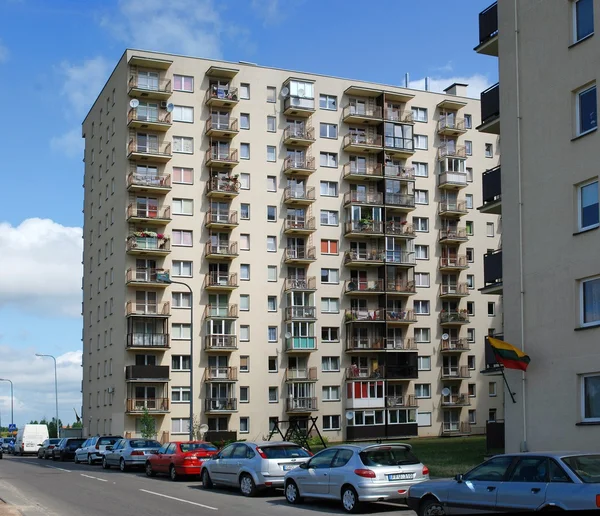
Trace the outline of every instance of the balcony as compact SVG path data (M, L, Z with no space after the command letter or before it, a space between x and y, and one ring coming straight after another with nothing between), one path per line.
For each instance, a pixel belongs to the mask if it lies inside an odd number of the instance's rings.
M165 78L153 80L146 77L141 77L136 73L131 75L128 84L128 96L136 98L145 99L161 100L165 101L169 99L172 93L172 84L171 80Z
M463 145L457 145L454 141L446 143L441 143L438 149L437 157L439 161L443 161L446 158L451 158L466 159L466 147Z
M445 408L454 407L461 407L470 406L471 404L468 394L465 393L461 394L451 394L447 396L441 396L441 403L442 407L447 407Z
M231 230L238 226L238 215L237 211L213 211L209 210L206 215L205 220L205 227L217 230Z
M386 155L399 158L412 156L415 153L414 142L413 138L405 138L390 136L385 136L383 140L384 144L384 148Z
M152 303L138 303L134 301L128 301L126 304L126 316L129 317L170 317L170 302Z
M155 162L166 163L172 158L171 142L154 143L134 137L129 141L128 148L128 159L144 161L150 160Z
M134 202L128 206L127 213L127 222L134 224L142 223L146 226L166 226L171 220L171 211L169 206L165 207L143 207L145 208L138 207Z
M219 138L232 138L239 133L238 119L227 116L212 115L207 119L205 132L207 136Z
M238 304L230 304L228 305L206 305L204 312L204 319L210 320L211 319L227 320L228 319L238 319Z
M128 254L139 255L154 255L165 256L170 253L170 239L156 233L155 236L137 236L147 234L150 232L137 232L128 237L126 244L126 251Z
M346 340L346 352L351 353L361 353L366 352L370 353L373 352L384 351L385 347L385 338L382 336L368 336L362 337L348 336ZM359 370L358 366L348 368L348 371L351 371L353 375ZM351 377L357 377L356 375Z
M314 128L309 126L300 126L296 124L288 125L284 130L283 144L301 147L308 147L315 142Z
M382 323L385 322L385 309L381 308L372 310L364 309L345 309L345 322L348 323L378 322Z
M385 250L373 248L374 249L362 250L349 250L344 253L344 265L348 267L360 267L360 268L372 266L377 267L381 266L385 261Z
M126 345L128 350L165 350L170 348L170 343L169 334L161 333L134 333L127 333Z
M404 238L411 239L416 238L416 234L413 225L409 224L405 221L399 222L391 220L393 221L386 222L385 229L386 235L392 235L400 238Z
M415 210L415 198L414 194L398 193L385 192L385 198L386 210L389 212L398 212L407 213Z
M230 242L214 244L210 241L208 241L205 246L205 250L204 257L209 260L230 261L239 256L238 247L237 242Z
M287 115L308 118L315 112L315 102L314 98L311 98L288 95L284 100L284 114Z
M309 235L316 231L316 225L314 216L303 220L299 219L286 219L284 223L284 233L290 235Z
M368 281L355 279L356 280L346 280L344 292L348 295L357 295L361 296L366 295L378 295L385 292L384 283L384 279L372 280Z
M237 398L205 398L205 404L204 409L206 414L223 413L232 413L237 411Z
M347 133L343 139L343 147L345 152L359 152L363 153L368 152L378 152L382 151L382 136L374 134L354 133Z
M169 269L143 268L129 268L126 273L126 285L133 287L146 287L150 286L154 288L166 288L169 284L165 282L161 282L157 280L157 273L169 275Z
M286 368L285 373L285 381L288 382L308 382L306 381L314 382L318 380L317 373L317 367L309 367L301 369L297 368Z
M357 365L353 365L346 368L345 379L347 381L358 379L381 378L381 371L378 369L374 369L370 367L360 367Z
M467 435L471 434L471 427L470 423L466 422L448 422L444 421L442 427L442 435Z
M399 266L406 267L412 267L416 264L416 260L415 253L410 251L399 251L386 251L386 264Z
M230 274L210 273L205 276L203 288L209 291L224 291L222 292L232 291L238 287L238 278L237 274Z
M169 366L143 365L130 365L125 367L125 374L126 381L137 381L159 383L169 382Z
M205 368L203 380L205 382L234 382L238 380L238 367L222 367L210 366Z
M318 410L317 397L297 398L293 398L286 398L286 412L291 413L303 413L312 412Z
M501 188L501 167L499 166L490 170L486 170L482 175L482 179L483 205L477 209L482 213L501 215L502 211L501 198L502 189Z
M412 110L403 110L391 108L386 108L384 111L384 115L385 121L394 122L398 122L406 124L414 125L414 120Z
M347 410L366 409L381 409L385 408L385 400L383 392L380 391L377 396L372 392L372 397L368 396L362 397L347 397L345 401L345 407ZM349 385L348 390L365 388L375 383L379 384L381 391L383 386L383 381L379 380L378 382L367 382L357 381Z
M382 374L386 380L391 381L404 381L418 378L419 374L417 366L409 365L397 365L395 366L388 366L381 368ZM414 352L416 356L416 352Z
M316 260L316 250L314 246L309 247L303 246L296 246L294 247L285 247L285 253L284 262L287 264L310 264Z
M448 380L449 379L467 379L471 377L470 372L467 366L443 366L442 368L441 375L442 379Z
M416 287L414 281L398 281L388 280L386 287L386 292L390 295L400 295L404 296L408 295L412 295L416 293Z
M237 335L212 334L214 335L206 335L204 343L204 352L223 352L234 351L238 349L237 340Z
M286 292L299 291L316 291L317 285L315 276L311 276L304 278L285 278L285 284L284 289Z
M289 156L285 158L283 170L285 174L296 176L305 177L310 176L316 169L314 157L307 156L303 157Z
M223 178L215 177L211 178L206 184L206 194L208 198L215 199L233 199L239 194L240 184L237 176L228 176Z
M353 191L349 191L344 194L343 198L344 206L353 205L370 205L372 206L383 205L383 193L379 192L369 192Z
M497 1L479 13L479 43L474 49L477 53L491 56L498 57L498 8Z
M453 284L449 285L445 284L440 285L440 292L439 297L442 299L448 299L465 297L469 295L469 291L467 283L461 282L462 283Z
M238 155L238 151L235 149L227 151L221 151L214 149L207 149L205 156L205 166L217 169L227 169L235 167L239 162Z
M484 288L479 289L482 294L493 294L502 295L503 291L503 275L502 254L502 250L498 250L491 253L485 254L483 263L484 267Z
M402 395L404 396L390 397L386 398L386 408L417 408L418 404L415 395Z
M214 107L221 107L232 108L239 103L238 90L236 87L220 87L215 85L211 85L205 95L204 101L207 106Z
M342 112L343 122L349 124L358 124L365 125L369 124L373 125L383 121L383 109L379 106L349 105L345 105Z
M315 187L289 186L284 189L284 202L286 205L297 206L306 206L310 205L315 202Z
M417 322L417 319L413 310L405 310L401 311L387 310L386 313L386 321L390 324L404 325L405 324L412 324Z
M466 227L451 227L444 229L439 230L439 242L442 243L457 243L457 244L468 241L467 231Z
M466 255L456 255L452 256L446 257L441 257L439 263L439 269L443 272L447 272L467 270L469 266Z
M165 414L169 412L169 398L127 398L126 405L126 412L129 414L142 414L147 411L151 414Z
M441 341L440 352L443 354L461 353L466 351L470 351L470 347L467 339L463 338L449 338Z
M165 194L171 190L171 176L167 174L152 175L131 171L127 177L127 189L131 192L151 192Z
M384 233L384 223L381 221L375 221L368 219L362 219L360 220L354 220L346 222L344 226L345 237L381 237Z
M464 118L460 117L460 118L453 115L441 115L438 121L437 127L437 131L438 135L443 136L452 136L456 137L467 132L467 128L465 126L465 122Z
M172 124L171 113L159 108L155 113L152 109L141 108L131 108L128 112L128 122L127 127L131 129L141 129L159 132L166 132L171 128Z
M415 181L415 171L414 167L407 167L396 165L386 164L384 167L384 175L386 178L412 182Z
M398 339L386 338L386 350L391 351L417 351L418 349L417 345L414 338L410 338Z
M496 84L481 93L481 124L476 128L478 131L490 134L499 135L500 133L500 106L499 83Z
M440 324L442 327L469 324L470 320L466 309L458 311L447 311L443 310L440 314Z
M356 162L349 162L343 165L343 175L345 179L349 180L372 181L382 179L383 175L383 168L382 164L359 164Z
M463 200L456 201L441 201L438 206L438 214L443 217L451 218L458 218L468 213L468 210L466 206L466 202Z
M301 321L307 321L305 320L314 321L317 317L316 310L316 306L292 306L285 308L285 320L288 321L296 320Z
M462 172L445 172L439 175L438 184L439 188L445 189L456 190L468 187L467 174Z
M317 350L317 346L316 337L309 337L293 336L284 340L286 340L285 348L286 352L290 353L299 352L311 352Z

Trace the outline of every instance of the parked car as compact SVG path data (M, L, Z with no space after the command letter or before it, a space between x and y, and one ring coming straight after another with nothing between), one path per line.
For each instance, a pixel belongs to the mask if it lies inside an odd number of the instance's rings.
M285 473L290 470L309 460L311 453L293 442L260 441L262 442L244 442L229 444L210 460L202 464L201 478L204 488L209 489L215 484L232 485L239 486L242 493L246 496L255 496L259 490L270 488L282 487Z
M160 449L161 445L159 441L139 438L134 438L130 439L120 439L113 445L108 445L102 457L102 467L107 470L112 466L118 466L121 471L125 471L131 467L144 467L148 457Z
M40 444L49 437L47 424L26 424L18 430L15 443L15 454L23 455L31 453L33 454L37 454Z
M75 453L74 461L75 463L86 462L91 465L97 462L101 462L103 453L108 445L113 445L123 437L119 436L95 436L87 439Z
M50 439L47 439L42 442L40 447L38 450L37 457L40 459L50 459L52 456L52 451L56 445L60 443L61 439L59 438L54 438Z
M13 449L14 449L14 445L15 439L11 437L4 437L6 438L2 438L2 441L1 448L4 453L10 453L9 450L11 444L13 445Z
M15 455L15 440L14 440L7 442L6 453ZM4 450L4 445L3 447L3 452Z
M146 475L150 477L154 476L158 473L168 474L172 481L178 480L181 476L199 476L203 462L217 454L218 448L210 443L202 441L187 441L183 442L173 442L164 444L157 453L148 457L145 466Z
M465 474L461 474L450 480L429 481L410 488L407 503L420 516L427 516L476 512L480 513L543 510L597 510L600 475L600 455L581 452L560 452L544 453L529 452L523 453L498 455L482 463Z
M52 449L52 458L55 462L57 460L64 461L74 459L75 451L85 442L85 438L64 438Z
M341 500L344 509L351 513L359 511L363 502L389 501L406 499L409 488L413 485L429 480L429 471L414 454L410 445L401 443L387 444L352 444L330 447L316 454L308 461L285 474L284 491L287 501L292 504L299 504L304 497L325 498Z

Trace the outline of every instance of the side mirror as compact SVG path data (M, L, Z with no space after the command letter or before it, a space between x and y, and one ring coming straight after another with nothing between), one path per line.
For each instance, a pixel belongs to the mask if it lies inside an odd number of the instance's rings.
M461 483L463 482L463 474L457 474L455 477L456 482Z
M308 469L308 462L304 462L299 465L299 468L304 469Z

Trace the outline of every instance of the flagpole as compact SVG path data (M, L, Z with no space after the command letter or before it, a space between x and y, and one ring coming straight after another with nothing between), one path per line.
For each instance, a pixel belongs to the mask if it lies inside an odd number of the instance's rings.
M504 371L504 367L502 367L501 372L503 378L507 389L511 397L513 403L517 403L516 402L514 395L514 394L510 388L510 387L507 381Z

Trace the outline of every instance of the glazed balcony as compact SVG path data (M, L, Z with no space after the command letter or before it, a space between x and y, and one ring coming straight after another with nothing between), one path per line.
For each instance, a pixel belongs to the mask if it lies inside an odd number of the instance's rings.
M361 267L370 266L377 267L382 265L385 260L385 249L374 249L358 250L347 250L344 255L344 265L348 267Z
M293 306L291 307L285 307L285 320L288 321L296 320L297 321L313 321L317 319L316 306Z
M234 198L239 194L240 184L238 178L235 176L228 176L224 178L212 177L206 184L206 194L208 198L215 199L230 199Z
M372 206L383 205L383 193L379 192L370 192L350 191L345 193L343 198L344 206L355 205L370 205Z
M385 350L385 338L382 336L366 336L362 337L348 336L346 340L346 353L369 353L381 351ZM358 374L356 370L359 369L358 366L347 368L347 377L350 370L351 375ZM350 376L354 378L358 376ZM373 371L368 370L372 373Z
M456 201L441 201L438 206L438 215L449 218L458 218L468 213L468 209L464 200L460 200Z
M368 164L360 165L356 162L349 162L343 165L343 175L345 179L350 180L370 181L382 179L383 175L383 168L382 164Z
M213 319L224 320L238 319L238 304L220 305L212 305L208 304L210 305L206 305L204 312L204 319L209 320Z
M316 411L318 410L317 397L297 398L293 397L293 398L288 397L286 400L286 412L291 413L306 413Z
M495 2L484 10L479 13L479 43L474 50L480 54L498 57L498 4Z
M317 344L316 337L307 337L293 336L286 340L285 349L287 353L297 353L312 352L317 350Z
M170 348L170 341L169 334L161 333L142 333L132 332L134 333L127 333L126 344L127 349L132 351L139 350L165 350Z
M135 382L133 381L152 382L161 383L169 381L169 373L170 369L169 366L145 365L130 365L125 367L125 377L126 381Z
M343 149L347 152L378 152L382 151L382 144L383 140L381 135L374 134L352 133L347 133L343 139Z
M126 317L167 317L171 315L169 302L149 303L140 303L133 301L128 301L126 304Z
M204 407L205 413L210 414L228 413L232 413L237 411L237 398L206 398Z
M386 402L386 408L417 408L418 404L415 395L403 395L401 396L391 397L387 397Z
M152 237L138 236L134 234L128 237L126 244L126 251L128 254L139 255L151 255L166 256L171 252L170 245L170 239L165 237ZM142 234L145 232L137 232Z
M483 205L477 209L482 213L501 215L502 211L502 206L501 202L502 198L501 177L501 167L499 166L490 170L486 170L482 175L482 183Z
M204 348L204 352L225 352L234 351L238 349L237 339L236 335L219 334L205 335Z
M308 147L315 142L315 137L314 128L310 126L300 126L296 124L292 124L287 126L284 130L283 144L301 147Z
M451 143L441 143L438 149L437 157L440 161L446 158L467 158L465 145L458 145L453 142Z
M503 294L503 278L502 249L484 255L484 287L479 290L485 294Z
M471 434L471 427L470 423L466 422L448 422L444 421L442 425L442 435L467 435Z
M470 321L467 311L463 309L459 311L447 311L443 310L440 314L440 323L442 327L460 325L468 324Z
M284 289L286 292L299 291L316 291L317 287L316 277L314 276L303 278L285 278L285 284Z
M393 281L388 280L386 287L386 292L390 295L400 295L404 296L416 294L416 287L414 281Z
M481 93L481 124L476 129L481 132L490 134L499 135L500 133L500 107L499 82Z
M405 221L400 222L392 221L387 221L385 227L386 235L392 235L397 237L411 239L416 237L416 233L412 224L409 224Z
M226 116L212 115L207 119L205 133L207 136L221 138L232 138L239 133L239 128L238 119Z
M140 77L136 72L130 76L128 84L128 96L141 99L164 100L168 100L172 93L172 84L171 80L163 77L156 80L149 80L145 77Z
M470 351L470 347L467 339L463 338L449 338L441 341L440 352L443 354L447 354L460 353Z
M361 296L366 295L378 295L385 292L384 283L385 283L383 279L371 280L359 280L346 280L344 292L348 295L357 295Z
M306 247L308 246L296 246L294 247L285 247L285 253L284 262L287 264L310 264L316 260L316 250L314 246Z
M146 160L163 163L170 161L172 154L171 142L164 141L156 144L140 140L136 137L130 139L128 146L128 159L139 160Z
M283 170L285 174L296 176L305 177L309 176L315 172L316 168L314 157L308 156L303 157L289 156L285 158Z
M414 194L400 193L395 193L385 192L385 200L386 210L390 212L398 212L407 213L412 211L416 209L415 202L415 198Z
M458 283L449 285L445 284L440 285L440 291L439 298L444 299L458 298L465 297L469 295L469 291L467 283L463 282Z
M437 127L437 131L438 135L443 136L452 136L456 137L467 132L464 118L455 116L441 115L438 121Z
M169 283L158 281L157 274L164 274L169 275L169 269L145 268L137 268L129 268L126 273L126 285L133 287L141 287L150 286L154 288L166 288Z
M386 310L386 321L390 324L401 325L417 323L417 319L413 310L404 310L400 311L390 310Z
M309 367L307 368L286 368L285 373L285 381L288 382L308 382L306 381L315 382L318 378L317 371L317 367Z
M229 366L222 367L210 366L205 368L203 379L203 382L236 382L238 379L238 367L227 367Z
M456 256L445 257L441 257L439 263L439 267L440 271L445 272L460 271L465 270L469 268L469 266L466 255L454 255Z
M316 231L316 225L314 216L303 220L297 219L286 219L284 223L284 233L290 235L309 235Z
M383 120L383 109L379 106L359 106L349 104L344 107L342 112L343 122L349 124L377 124Z
M128 122L127 127L131 129L141 129L159 132L166 132L171 128L172 122L171 113L170 113L163 109L159 109L155 112L147 109L138 107L139 108L130 108L128 115Z
M344 226L345 234L346 237L381 237L384 233L384 222L365 219L363 220L354 220L346 222Z
M461 394L451 394L447 396L442 395L441 400L441 405L446 408L451 407L461 407L470 406L471 404L468 394L465 393Z
M315 102L314 98L294 96L295 95L288 95L284 100L284 114L286 115L307 118L311 116L315 111Z
M405 138L389 136L385 136L383 139L385 153L389 156L399 158L412 156L415 153L414 142L413 138Z
M126 403L126 412L129 414L144 414L146 411L151 414L165 414L169 412L169 398L127 398Z
M164 207L138 207L134 202L128 206L127 213L127 222L134 224L142 224L148 226L166 226L171 220L171 211L170 206Z
M407 167L396 165L388 165L390 164L384 166L384 175L386 178L399 180L412 182L415 181L415 171L414 167Z
M468 241L467 231L466 227L448 227L439 231L439 237L438 239L440 243L455 243L460 244L460 243Z
M217 244L213 244L210 240L205 244L205 250L204 257L209 260L230 261L239 256L238 247L237 242L229 242Z
M416 264L416 260L415 253L411 251L402 251L386 251L386 264L390 265L394 265L402 267L412 267Z
M213 149L208 149L205 154L205 166L217 169L221 168L228 169L237 166L239 162L237 149L232 149L228 151L220 151Z
M363 323L378 322L380 323L385 322L385 309L381 308L376 309L345 309L345 323Z
M127 175L127 189L131 192L150 192L158 194L167 194L171 189L171 176L167 174L150 175L133 171Z
M221 107L232 108L238 104L239 100L237 87L219 87L211 84L205 95L204 101L207 106L214 107Z
M442 366L441 377L446 380L451 379L467 379L471 377L468 366Z
M298 186L294 187L289 186L284 189L284 202L286 205L297 206L305 206L310 205L315 202L315 187L302 187Z
M396 366L387 366L380 368L383 376L386 380L391 381L405 381L418 378L419 374L417 366L407 365L398 365ZM417 352L413 351L413 355Z
M238 215L237 211L215 211L209 210L206 215L205 222L205 227L218 230L231 230L238 226Z
M467 174L462 172L445 172L440 174L438 184L439 188L446 189L455 190L465 188L468 186L467 178Z
M216 273L210 273L205 275L203 288L209 291L219 291L226 292L234 290L238 287L238 276L236 273L232 274L222 273L224 274Z

